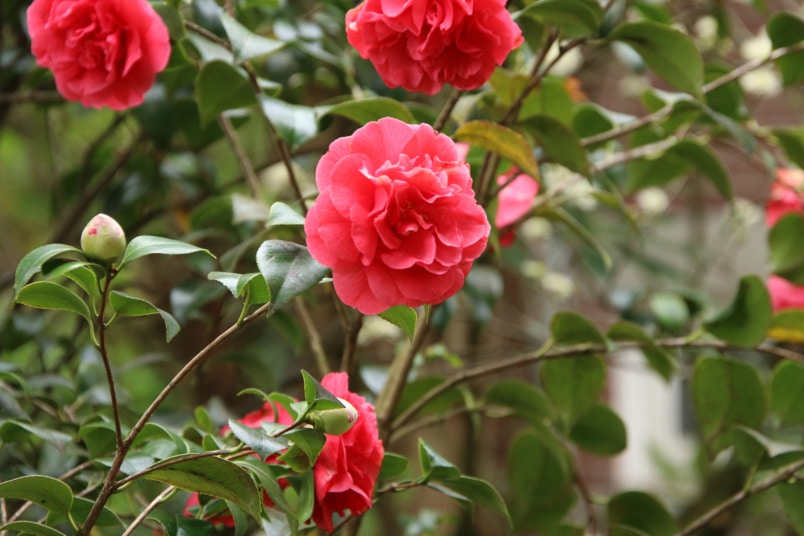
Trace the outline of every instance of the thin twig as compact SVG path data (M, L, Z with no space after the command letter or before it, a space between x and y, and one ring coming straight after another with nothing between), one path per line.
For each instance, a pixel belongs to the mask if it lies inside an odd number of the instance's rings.
M177 488L170 486L164 490L151 501L126 529L122 536L130 536L133 532L147 517L153 510L177 491Z
M452 111L463 93L463 91L456 89L453 90L443 107L437 119L433 124L433 130L439 131L443 129L449 119Z
M98 348L103 363L108 385L114 421L115 431L116 449L118 453L122 451L123 447L123 438L120 419L120 412L116 393L114 377L106 346L106 334L105 313L110 291L111 283L117 272L113 267L109 267L105 279L97 318L99 341Z
M250 188L252 196L256 199L260 199L260 183L254 167L249 157L240 141L236 131L228 117L222 114L218 115L218 122L228 141Z
M293 300L301 317L303 328L307 334L309 341L320 375L323 376L330 372L328 360L322 343L320 334L303 299L299 296Z
M355 361L355 355L357 348L357 340L363 325L364 315L359 313L349 324L344 333L344 346L341 359L340 370L349 373L353 372Z

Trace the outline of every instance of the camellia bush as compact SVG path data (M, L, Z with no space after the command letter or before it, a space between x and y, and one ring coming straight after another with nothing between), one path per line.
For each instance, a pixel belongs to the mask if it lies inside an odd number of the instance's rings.
M0 10L0 228L0 533L41 535L446 534L804 534L804 125L804 11L794 2L579 0L3 0ZM663 477L636 489L623 485L617 461L638 429L622 417L614 374L635 364L644 377L678 387L689 424L685 432L692 454L684 468L653 453Z

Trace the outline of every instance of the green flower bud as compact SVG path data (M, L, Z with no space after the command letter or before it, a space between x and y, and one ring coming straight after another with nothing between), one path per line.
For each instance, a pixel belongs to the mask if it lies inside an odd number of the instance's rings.
M347 401L341 398L337 398L345 407L318 411L316 410L310 412L307 417L308 421L312 423L315 429L321 432L332 435L341 435L350 429L358 419L359 415L356 409Z
M81 235L81 247L84 253L89 258L107 264L117 260L126 248L126 238L122 227L112 218L104 214L98 214L89 221Z

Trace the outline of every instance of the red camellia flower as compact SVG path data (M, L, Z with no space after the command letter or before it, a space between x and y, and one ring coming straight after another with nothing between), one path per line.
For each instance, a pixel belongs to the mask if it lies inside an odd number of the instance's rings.
M362 514L371 507L374 489L384 454L384 448L378 437L378 428L373 406L362 397L348 390L348 375L344 373L329 373L322 379L321 384L334 395L345 400L354 406L358 413L358 419L350 429L339 436L327 435L325 444L313 468L315 487L315 503L313 513L313 521L319 527L331 533L334 529L332 519L334 513L344 515L347 510L354 516Z
M410 91L434 94L446 83L463 90L477 89L488 80L497 65L501 65L509 53L523 42L521 31L505 7L505 0L366 0L346 14L347 39L363 57L371 61L388 87L402 87Z
M539 184L531 177L520 173L512 180L513 173L518 173L518 170L513 170L498 177L498 184L505 185L498 193L499 202L495 219L495 226L501 230L515 223L529 211L538 192ZM515 236L512 228L500 235L500 245L507 246L512 244Z
M309 250L315 259L332 269L334 289L344 302L366 314L376 314L396 305L416 306L442 302L461 288L473 262L485 249L490 228L485 212L475 199L468 164L458 159L455 143L445 135L436 133L429 125L411 125L392 118L384 118L359 128L353 135L335 140L317 166L315 179L321 195L306 217L305 228Z
M115 110L122 110L142 103L144 94L154 83L156 74L166 66L171 50L166 26L147 0L34 0L27 12L27 21L32 43L32 52L36 56L38 65L52 70L58 91L68 100L77 101L88 107L99 108L107 106Z
M804 170L792 169L777 169L777 181L772 185L770 195L766 207L766 223L768 227L773 227L780 218L786 214L792 212L804 213Z
M798 309L804 309L804 286L797 285L781 277L775 275L770 277L766 284L770 295L773 308L775 312L793 308Z

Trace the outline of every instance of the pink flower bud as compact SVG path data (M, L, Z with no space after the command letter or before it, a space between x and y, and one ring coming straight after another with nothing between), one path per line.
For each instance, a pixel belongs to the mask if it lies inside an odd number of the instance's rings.
M126 247L126 238L122 227L112 218L104 214L98 214L90 220L84 229L81 236L81 246L84 253L88 258L105 263L110 263L118 259Z

